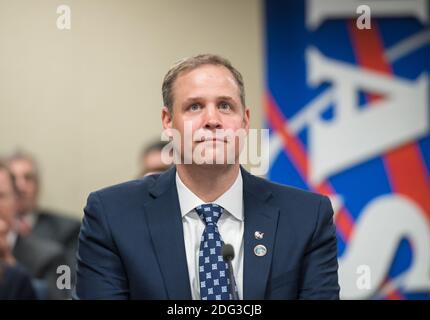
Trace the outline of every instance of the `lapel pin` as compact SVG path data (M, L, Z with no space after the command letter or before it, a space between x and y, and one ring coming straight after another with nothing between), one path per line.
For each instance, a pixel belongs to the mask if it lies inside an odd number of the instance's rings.
M254 254L259 257L265 256L267 252L267 248L263 245L258 245L254 247Z
M263 239L264 235L264 233L259 231L255 231L254 235L257 240Z

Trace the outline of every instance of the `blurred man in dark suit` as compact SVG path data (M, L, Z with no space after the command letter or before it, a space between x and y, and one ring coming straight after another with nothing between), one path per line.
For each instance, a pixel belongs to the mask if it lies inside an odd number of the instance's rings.
M36 295L32 284L30 276L17 262L12 251L12 244L15 236L12 231L13 227L17 201L16 200L16 188L11 174L5 165L0 162L0 300L29 299L35 299Z
M63 215L46 210L41 209L38 205L38 198L40 187L40 177L38 167L36 161L30 155L23 153L16 153L8 159L9 167L15 177L19 194L18 219L18 227L20 235L34 235L41 239L48 240L54 242L61 247L67 259L67 263L74 274L75 264L76 264L75 257L80 224L78 220L67 217Z
M162 141L154 141L143 148L140 154L139 159L139 177L143 177L150 174L160 173L165 171L171 167L173 163L173 158L168 162L163 161L161 155L163 148L167 146L168 142Z
M70 295L70 290L60 290L57 286L57 280L59 276L56 269L60 266L69 264L62 245L48 238L43 238L35 232L23 232L18 226L18 210L22 205L19 191L17 181L4 163L0 167L1 176L0 187L3 191L0 200L0 214L7 223L7 243L9 255L9 259L15 260L27 270L31 276L37 293L39 298L44 299L67 299Z

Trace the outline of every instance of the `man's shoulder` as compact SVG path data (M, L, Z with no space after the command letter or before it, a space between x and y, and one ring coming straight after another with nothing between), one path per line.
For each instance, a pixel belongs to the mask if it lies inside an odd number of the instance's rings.
M248 174L253 185L258 185L258 189L263 190L266 192L271 194L272 200L277 202L284 203L318 203L325 197L320 194L295 187L271 181L264 178Z
M104 187L93 192L100 195L105 196L128 194L136 192L148 191L152 187L156 181L160 174L152 174L154 175L149 175L142 178L132 180Z
M288 221L289 226L294 226L295 230L300 230L306 234L313 232L312 226L316 226L319 220L330 219L333 213L330 201L326 196L294 187L273 182L254 176L252 178L254 185L259 185L253 189L258 190L262 193L266 193L265 199L265 203L275 208L279 209L280 216L286 218L284 221ZM258 197L257 193L254 190L254 195Z
M55 241L67 246L70 242L74 242L79 232L81 223L78 219L68 216L61 212L42 209L35 212L37 216L36 224L35 224L33 232L40 237Z
M26 236L19 236L13 251L15 256L18 261L35 275L38 276L47 271L50 266L57 265L59 262L64 263L64 253L61 245L54 241L43 238L42 238L32 233Z
M52 240L41 237L35 233L31 233L26 236L18 236L17 242L15 248L18 251L22 250L24 252L31 252L37 256L42 256L43 259L61 254L62 250L63 250L60 244Z
M38 217L37 223L40 224L49 225L49 227L56 228L61 230L69 228L74 228L80 225L79 220L70 216L69 216L62 212L55 211L42 209L36 211L36 214Z
M160 175L160 174L145 176L145 177L116 184L102 188L90 193L88 199L89 203L95 199L102 202L106 206L140 204L150 199L150 190L155 184Z

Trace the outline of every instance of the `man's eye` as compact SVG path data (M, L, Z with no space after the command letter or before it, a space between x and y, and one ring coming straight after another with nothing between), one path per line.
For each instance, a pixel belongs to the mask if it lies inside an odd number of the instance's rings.
M231 105L229 103L223 102L219 105L220 109L225 110L229 110L231 109Z
M31 181L35 180L35 178L33 174L28 174L24 175L24 180L28 182Z
M200 109L200 104L192 104L189 108L190 111L196 111Z

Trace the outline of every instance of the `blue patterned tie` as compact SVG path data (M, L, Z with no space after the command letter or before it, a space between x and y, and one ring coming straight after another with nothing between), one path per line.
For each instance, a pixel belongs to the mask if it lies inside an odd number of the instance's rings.
M201 239L199 255L199 270L200 292L201 300L231 300L232 297L230 293L229 286L230 285L228 264L223 259L221 252L223 244L217 225L218 220L224 210L224 209L216 204L203 204L195 209L206 226L202 235Z

